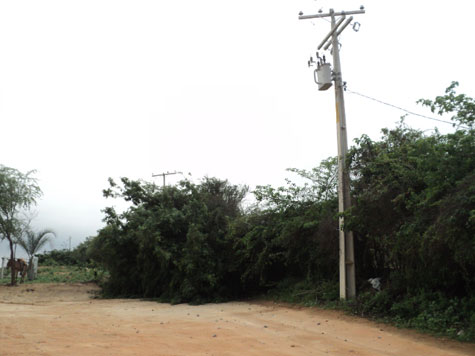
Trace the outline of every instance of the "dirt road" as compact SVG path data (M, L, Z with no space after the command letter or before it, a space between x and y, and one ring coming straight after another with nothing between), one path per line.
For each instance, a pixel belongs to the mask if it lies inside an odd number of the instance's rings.
M425 356L475 355L475 345L438 340L372 323L333 312L315 309L286 307L270 303L248 303L240 302L197 306L160 304L153 302L134 300L103 300L90 298L97 289L95 285L75 284L70 285L52 284L32 284L15 287L0 286L0 356L35 355L87 356L115 355L167 355L230 355L323 355L380 356L384 355Z

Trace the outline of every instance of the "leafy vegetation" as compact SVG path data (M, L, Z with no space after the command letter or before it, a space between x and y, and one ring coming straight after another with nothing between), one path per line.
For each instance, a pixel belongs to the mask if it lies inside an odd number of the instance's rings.
M90 256L104 266L110 273L111 277L105 287L105 292L116 295L158 297L174 302L216 300L236 295L240 293L239 273L233 265L233 241L227 238L230 222L242 214L239 206L248 188L230 185L225 181L214 179L205 179L199 186L183 180L178 187L157 188L154 184L129 180L123 177L121 187L110 179L110 188L104 192L106 196L119 197L131 202L132 206L122 214L117 214L113 208L105 209L107 225L91 243Z
M43 247L49 242L51 238L56 236L53 230L45 229L41 231L35 232L31 230L27 230L24 235L16 237L17 244L26 252L30 260L31 260L34 255Z
M37 180L31 176L36 172L30 171L25 174L13 168L0 165L0 240L7 239L10 249L10 259L14 259L14 254L13 245L15 240L23 233L24 225L20 215L22 209L29 209L32 205L36 204L36 199L41 196L41 190L37 184ZM16 285L16 273L11 273L11 284Z
M87 254L87 250L90 244L90 238L88 238L80 244L75 248L71 250L66 249L58 250L53 250L39 254L37 254L39 261L39 265L56 266L68 266L87 267L92 268L96 267L95 263L91 260Z
M260 186L253 192L257 203L244 209L241 204L248 188L213 178L205 178L198 185L186 180L176 186L160 187L150 183L122 178L120 182L109 181L110 187L103 192L106 197L123 199L131 205L121 214L111 208L104 209L106 226L84 247L85 255L110 272L110 277L104 284L105 294L157 298L164 301L198 303L266 294L270 297L296 302L343 307L359 315L381 318L406 327L413 327L466 340L475 340L475 307L473 297L475 290L475 137L473 126L475 116L473 99L454 91L458 83L453 83L443 96L420 102L439 114L451 113L457 130L449 134L434 133L430 135L407 127L403 122L394 129L383 129L381 138L375 141L366 136L359 138L351 149L347 160L352 177L352 197L354 205L345 220L347 228L354 232L358 298L345 303L338 301L338 224L336 182L336 158L329 158L311 171L291 169L308 183L301 185L288 181L285 187ZM367 280L372 277L382 278L382 291L373 290Z
M450 296L463 296L473 292L475 287L475 276L468 271L475 271L475 225L472 216L475 206L475 136L472 131L459 131L447 135L435 134L427 137L402 125L394 130L385 130L381 141L375 143L366 137L360 139L350 153L351 168L354 175L353 188L354 205L348 225L357 237L358 250L365 252L358 257L359 273L365 275L378 275L391 282L390 289L401 293L412 293L418 290L431 290L442 291Z
M24 233L17 236L16 241L21 248L27 253L28 257L28 279L32 280L35 278L34 274L34 270L33 259L36 253L49 242L51 238L56 236L53 230L46 229L36 232L27 227Z
M426 291L422 290L415 294L408 294L395 297L390 290L384 290L378 293L373 293L369 291L360 294L357 300L348 302L344 307L355 314L363 316L368 316L406 328L411 328L437 335L450 337L465 341L475 341L475 300L474 296L458 297L448 297L441 292Z

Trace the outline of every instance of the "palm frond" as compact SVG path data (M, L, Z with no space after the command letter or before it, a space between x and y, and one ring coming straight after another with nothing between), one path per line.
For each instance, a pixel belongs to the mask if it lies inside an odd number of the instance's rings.
M49 229L45 229L38 232L35 232L31 230L24 231L26 232L16 238L18 245L23 248L30 258L37 253L44 245L50 241L52 237L57 237L54 231Z

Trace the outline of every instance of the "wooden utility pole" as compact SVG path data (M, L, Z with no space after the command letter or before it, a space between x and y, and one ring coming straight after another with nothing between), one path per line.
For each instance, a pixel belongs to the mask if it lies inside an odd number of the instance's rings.
M333 68L332 77L335 84L336 121L337 127L338 155L338 188L339 210L340 215L339 220L339 254L340 298L344 299L356 297L355 272L353 232L345 230L343 214L351 207L349 174L345 162L348 149L346 118L344 100L344 84L342 78L339 50L339 46L338 37L342 32L353 20L353 15L346 19L346 15L366 13L362 6L360 10L336 13L332 9L327 13L323 13L315 15L306 15L300 14L299 19L309 19L331 17L331 30L325 37L318 47L318 51L323 47L325 51L331 46L331 53L333 57ZM325 56L320 63L314 62L311 56L309 66L316 63L318 64L318 68L316 72L323 68L325 63ZM332 84L326 85L322 85L326 83L318 82L320 90L325 90ZM316 57L320 59L318 52ZM341 17L336 21L337 16Z

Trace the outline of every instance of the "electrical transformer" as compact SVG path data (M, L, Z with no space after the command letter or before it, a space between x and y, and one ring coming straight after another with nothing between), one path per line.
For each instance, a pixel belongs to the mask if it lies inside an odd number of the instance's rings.
M327 90L328 89L332 86L332 81L331 68L330 63L324 63L320 65L319 65L317 69L314 71L314 77L315 81L318 85L318 90L323 91Z

